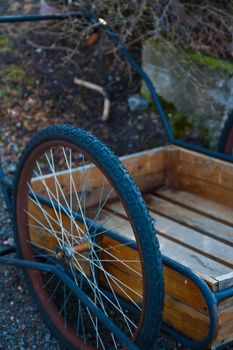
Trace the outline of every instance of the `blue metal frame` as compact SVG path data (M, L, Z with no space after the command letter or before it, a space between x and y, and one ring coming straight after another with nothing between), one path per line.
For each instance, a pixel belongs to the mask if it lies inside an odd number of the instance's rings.
M0 164L0 188L2 189L2 193L4 198L9 212L11 212L12 207L11 204L11 193L12 185L11 183L5 175L2 168L1 163Z
M174 144L181 147L216 158L229 162L233 162L233 157L226 155L175 139L173 132L160 102L156 91L150 79L146 73L136 61L132 54L124 47L118 34L113 32L106 22L97 17L96 14L80 13L68 13L67 14L45 15L10 16L0 17L0 23L52 20L61 20L75 18L84 18L90 21L94 21L97 25L102 26L103 30L110 36L113 42L118 48L122 54L131 64L145 82L152 95L153 101L156 106L168 136L169 141ZM218 303L226 298L233 296L233 287L216 293L211 292L207 284L202 280L188 268L180 264L175 261L163 256L163 264L190 278L197 286L202 293L208 307L211 322L208 334L205 339L198 341L191 340L176 331L168 325L163 326L164 331L183 344L191 348L200 349L208 347L215 337L218 326L218 322L217 307ZM137 348L114 324L109 322L109 320L97 306L93 304L83 292L70 278L66 273L59 268L54 266L17 259L7 258L2 257L7 254L12 253L15 249L12 247L0 251L0 263L18 266L22 268L53 272L68 285L73 291L108 328L126 345L128 349L136 350ZM0 183L9 211L11 211L11 184L4 174L3 170L0 163ZM111 232L110 235L121 242L126 240L116 232ZM96 230L103 230L102 225L97 225ZM132 243L131 248L136 249L136 245ZM76 218L81 221L81 216ZM41 197L40 201L45 201Z

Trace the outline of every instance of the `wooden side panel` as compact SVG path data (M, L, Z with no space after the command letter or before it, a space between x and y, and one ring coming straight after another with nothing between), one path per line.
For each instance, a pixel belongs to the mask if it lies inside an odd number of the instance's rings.
M193 309L188 305L181 303L177 300L173 298L168 295L165 295L165 300L164 319L165 323L171 326L178 331L184 335L194 340L198 340L198 341L202 340L207 336L209 328L210 321L208 317L197 311Z
M29 230L31 239L38 247L42 247L46 248L49 254L49 250L54 251L58 245L58 242L54 235L57 235L59 239L62 239L62 235L60 226L56 215L53 209L48 207L44 205L41 205L42 210L34 203L29 200L28 207ZM70 218L65 215L61 214L62 225L67 232L70 232L71 226ZM79 242L79 235L77 227L78 227L83 231L85 230L84 225L78 222L76 228L73 224L73 232L74 236Z
M233 208L233 166L232 164L203 155L180 148L174 147L174 150L172 147L166 151L166 156L169 159L166 161L167 167L167 171L168 185L195 193L224 204ZM170 163L175 163L175 167L174 178L172 179L170 174L171 170ZM176 157L176 162L174 161L174 157Z
M63 235L61 231L61 226L58 221L57 213L55 213L53 209L48 207L49 206L42 205L39 208L36 204L29 200L28 207L28 218L29 232L31 243L35 248L43 254L56 254L56 248L58 248L63 240ZM77 221L72 223L69 217L63 214L59 218L62 222L62 227L64 228L66 237L64 237L65 241L72 239L69 235L71 231L73 233L73 240L75 245L79 245L80 237L84 237L85 233L85 228L83 224ZM90 271L88 262L86 253L83 253L86 257L76 268L79 269L81 265L81 269L89 276Z
M164 268L165 277L165 300L164 321L179 331L195 340L201 340L208 334L209 324L209 316L206 303L200 291L192 281L181 274L167 267ZM118 295L129 301L130 299L140 303L142 301L139 295L142 295L142 279L134 273L124 268L119 269L119 264L113 262L111 265L105 266L108 272L125 284L112 284ZM129 259L138 259L138 253L126 246L120 248L118 242L108 237L104 236L101 245L108 249L111 246L115 247L111 253L114 252L114 256ZM109 284L102 273L100 277L101 282L104 287L109 289ZM129 282L129 280L132 291L125 287ZM102 254L102 258L110 258L104 255L106 254ZM140 268L136 270L140 273Z
M101 240L100 244L106 251L101 252L100 258L103 260L103 265L108 274L100 273L100 280L102 285L107 289L113 288L115 292L127 301L132 302L141 303L143 299L143 283L141 266L139 254L138 252L126 246L119 246L119 241L117 241L104 235ZM111 260L111 263L105 263L104 260Z
M198 287L196 285L191 279L180 273L164 265L164 272L165 288L166 294L180 302L190 306L190 307L203 314L207 316L209 315L207 306L204 298Z
M61 189L59 191L62 203L64 201L60 192L62 190L65 196L69 199L70 192L75 193L74 187L75 187L78 195L81 196L84 186L86 193L86 206L92 206L99 202L100 192L103 186L103 182L105 183L104 187L106 194L110 192L111 186L104 177L100 170L92 164L90 165L84 165L72 170L71 175L68 170L56 173L56 177L60 185ZM164 148L159 148L151 151L142 152L121 158L121 159L125 166L134 178L141 191L147 191L163 185L164 183L165 171ZM44 197L48 198L47 189L44 184L46 181L46 185L56 197L56 183L53 175L46 175L42 178L36 178L32 179L32 189L37 193ZM73 186L70 186L70 176L72 177ZM116 194L112 193L111 198L116 198Z
M209 183L211 183L222 188L228 189L232 191L233 187L233 165L228 162L225 162L217 159L186 150L182 149L179 153L179 161L178 172L181 173L193 176Z
M229 189L223 188L220 186L212 184L200 179L184 174L179 173L179 188L189 191L212 200L223 204L232 207L233 199L233 192Z
M220 327L216 338L212 345L212 349L214 349L220 345L226 344L233 341L233 308L231 305L231 308L222 312L219 317Z

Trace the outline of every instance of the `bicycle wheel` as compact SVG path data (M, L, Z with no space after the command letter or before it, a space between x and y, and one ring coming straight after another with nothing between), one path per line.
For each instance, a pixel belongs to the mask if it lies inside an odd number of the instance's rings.
M219 147L219 151L222 153L232 156L233 156L233 111L229 114L228 118L225 123L220 137Z
M15 239L18 252L23 259L39 262L61 267L72 280L108 318L110 322L114 322L123 333L141 348L148 349L157 337L162 317L163 301L163 276L160 252L153 223L149 216L139 191L134 182L117 157L102 143L85 131L67 125L49 127L35 136L23 153L18 165L14 188L14 205ZM52 331L68 349L121 349L122 347L117 338L91 311L73 292L70 288L52 273L29 270L25 273L29 287L42 314Z

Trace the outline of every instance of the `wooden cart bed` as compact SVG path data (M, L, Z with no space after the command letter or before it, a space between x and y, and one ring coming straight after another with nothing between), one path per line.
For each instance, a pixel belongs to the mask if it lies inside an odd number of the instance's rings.
M233 286L233 164L228 163L173 146L166 147L140 153L122 159L126 166L133 175L142 191L152 218L154 219L162 254L189 268L207 282L210 289L214 292L220 291ZM209 327L209 317L206 302L194 282L171 268L165 267L165 302L164 321L185 335L196 340L201 340L207 335ZM214 348L220 344L233 340L233 297L220 302L218 308L219 320L220 324L218 333L212 347ZM116 210L118 204L113 202L111 210ZM120 208L117 212L120 217Z
M213 293L233 286L233 164L228 163L173 146L167 146L163 148L159 148L124 157L121 159L136 181L145 199L152 218L154 219L162 254L167 257L189 268L206 282ZM200 341L208 335L210 320L208 308L204 297L193 280L169 266L164 266L165 278L165 299L164 322L191 339ZM233 297L229 297L218 305L219 328L212 349L233 339ZM112 201L104 209L98 223L104 223L108 227L119 227L118 233L131 239L134 237L120 202ZM134 254L132 248L125 246L118 249L120 254L130 256ZM121 278L129 278L123 272L116 269L116 274L120 273ZM93 187L98 186L98 180L93 176L96 182ZM64 188L66 182L64 175ZM112 239L106 236L106 240ZM110 221L106 220L110 216Z

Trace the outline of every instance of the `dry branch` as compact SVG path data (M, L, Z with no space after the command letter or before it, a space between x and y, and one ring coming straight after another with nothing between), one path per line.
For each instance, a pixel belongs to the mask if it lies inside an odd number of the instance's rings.
M109 119L110 109L110 101L106 92L103 87L93 83L79 79L75 77L74 79L74 83L80 86L93 90L103 95L104 101L103 111L101 119L102 121L106 121Z

